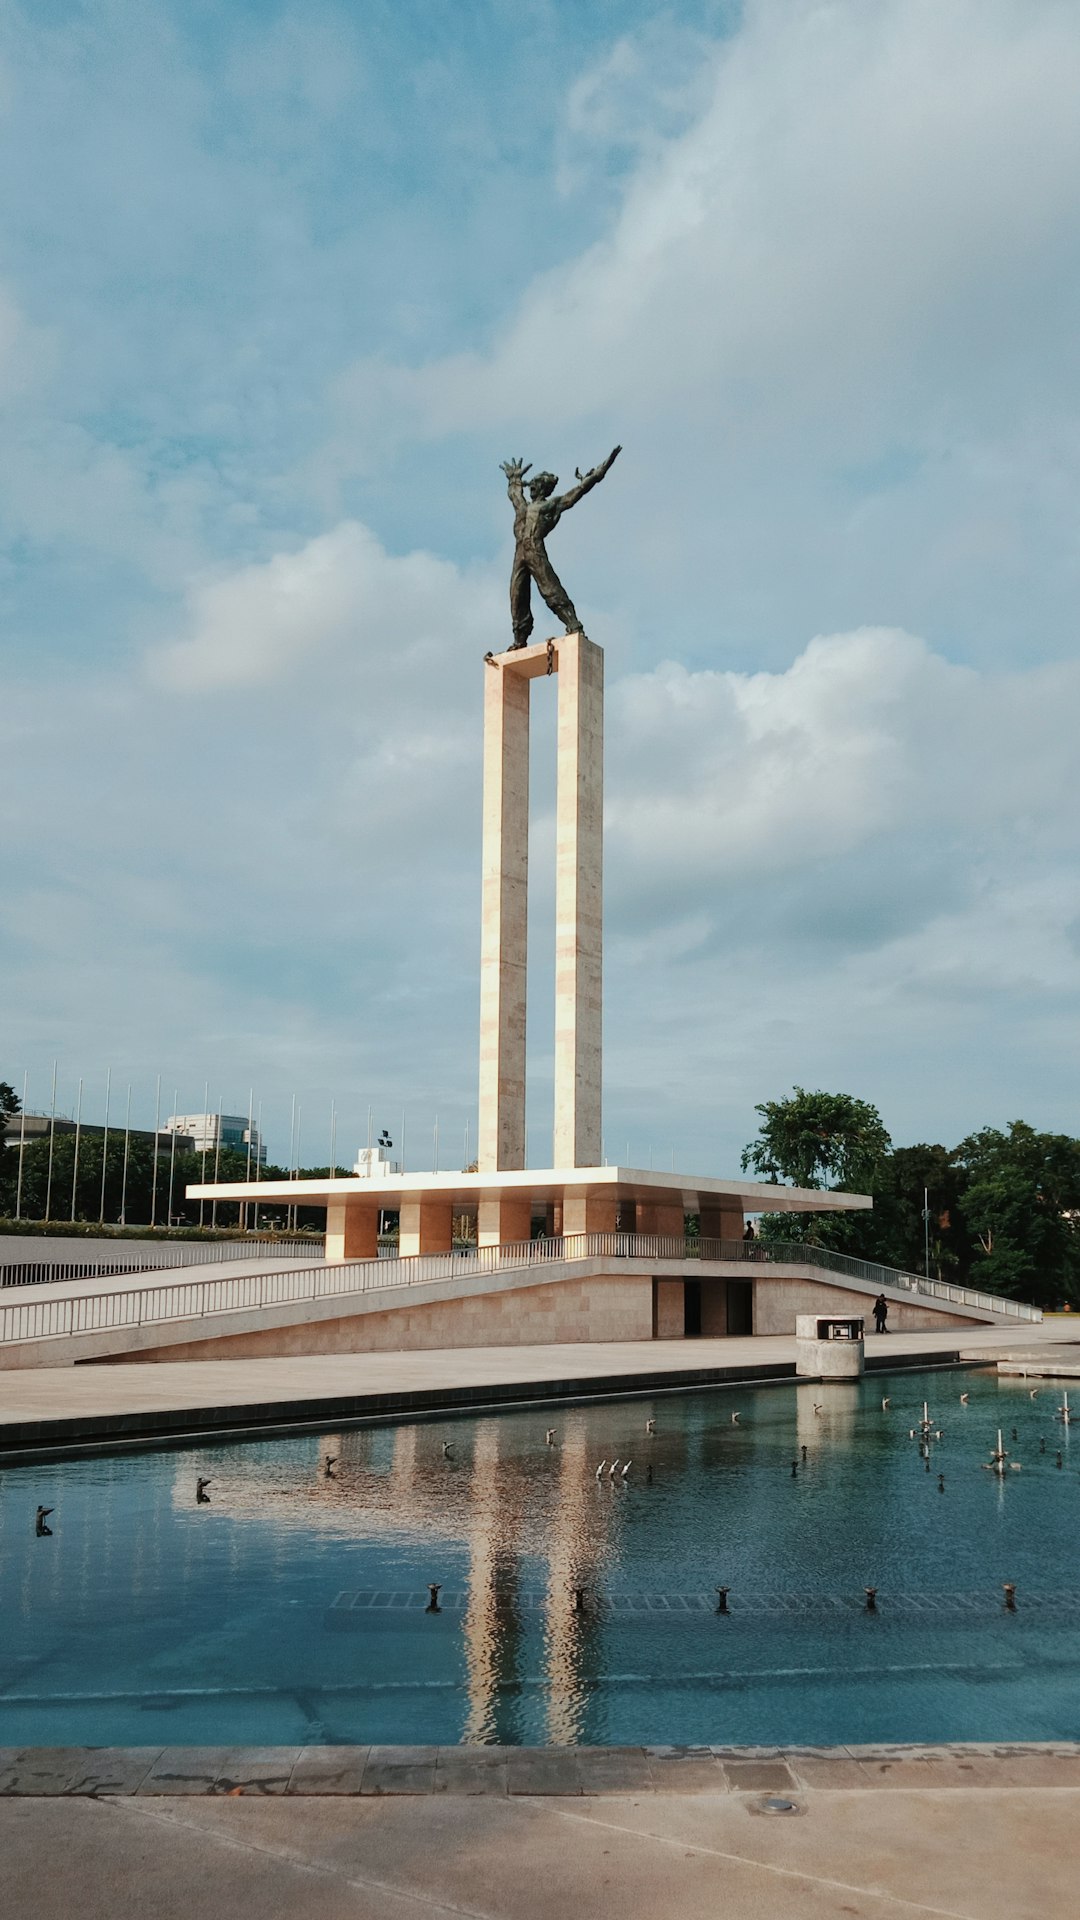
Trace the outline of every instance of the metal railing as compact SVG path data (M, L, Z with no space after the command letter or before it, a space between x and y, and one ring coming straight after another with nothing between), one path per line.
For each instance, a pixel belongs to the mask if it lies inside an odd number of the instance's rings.
M995 1312L1025 1322L1042 1323L1042 1309L1005 1296L894 1269L806 1243L775 1241L738 1242L739 1254L733 1252L731 1243L706 1241L699 1244L706 1248L723 1245L723 1254L704 1253L701 1257L730 1259L740 1257L752 1262L767 1260L809 1265L859 1281L881 1291L912 1294L946 1303Z
M1042 1311L1026 1304L856 1260L802 1243L723 1241L618 1233L599 1233L547 1238L464 1251L314 1266L43 1300L30 1299L0 1307L0 1344L61 1337L276 1307L289 1303L396 1290L462 1278L587 1259L630 1260L652 1264L693 1260L758 1267L768 1264L807 1266L844 1275L878 1291L912 1294L1000 1314L1021 1321L1041 1321Z
M276 1239L253 1236L246 1241L179 1241L134 1249L127 1260L116 1255L97 1257L90 1255L62 1260L0 1262L0 1287L36 1285L179 1268L238 1259L255 1259L261 1256L308 1260L318 1256L319 1239Z

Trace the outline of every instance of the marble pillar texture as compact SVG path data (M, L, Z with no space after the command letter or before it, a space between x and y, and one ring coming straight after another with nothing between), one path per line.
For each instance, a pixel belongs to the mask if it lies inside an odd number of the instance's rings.
M453 1209L451 1201L440 1198L403 1201L399 1213L399 1253L402 1258L424 1254L452 1252L453 1242Z
M559 642L559 686L556 855L556 993L554 1073L554 1167L599 1166L601 1160L602 1029L603 711L603 651L581 633Z
M527 1195L508 1195L479 1201L477 1212L477 1242L480 1247L523 1243L531 1239L532 1204L531 1197Z
M478 1165L484 1171L517 1171L525 1168L526 973L529 794L529 721L530 679L497 664L485 670L481 977Z
M379 1211L376 1205L347 1204L343 1201L327 1206L325 1256L327 1262L374 1259L378 1253L378 1231Z
M579 633L499 655L486 663L485 682L482 921L478 1165L481 1171L517 1171L525 1168L526 983L529 798L529 708L532 679L558 673L556 845L556 912L553 1166L598 1166L601 1162L603 772L603 650Z

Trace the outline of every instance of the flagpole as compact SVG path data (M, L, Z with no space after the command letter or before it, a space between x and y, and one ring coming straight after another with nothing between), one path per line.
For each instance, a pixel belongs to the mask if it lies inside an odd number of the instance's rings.
M23 1180L23 1166L25 1147L25 1135L26 1107L28 1084L28 1070L24 1070L19 1153L19 1164L17 1180L16 1213L15 1217L17 1221L21 1220L21 1203Z
M109 1118L111 1087L111 1065L107 1070L107 1077L104 1128L102 1146L102 1165L99 1224L103 1225L105 1216L106 1174L107 1168L107 1151L109 1132Z
M251 1172L253 1109L254 1103L253 1088L249 1088L249 1100L247 1142L246 1181L250 1184ZM248 1229L249 1207L246 1201L238 1208L238 1224L242 1224L245 1233Z
M206 1147L209 1100L209 1088L207 1080L204 1084L204 1108L202 1130L201 1176L200 1184L206 1186ZM205 1221L205 1200L200 1196L199 1209L199 1227L203 1228Z
M222 1115L220 1111L216 1115L214 1171L215 1189L219 1183L222 1121ZM217 1209L218 1203L215 1190L215 1195L211 1207L211 1227L216 1229L217 1221Z
M168 1197L168 1228L172 1229L173 1219L174 1175L177 1134L175 1125L171 1130L169 1182ZM178 1089L174 1089L173 1109L171 1118L177 1118Z
M81 1113L83 1093L83 1080L81 1076L78 1083L77 1107L71 1199L71 1207L70 1218L73 1223L76 1218L76 1196L81 1127Z
M159 1072L156 1081L155 1112L154 1128L152 1197L150 1225L152 1230L156 1229L158 1162L159 1155L160 1107L161 1077Z
M57 1062L54 1058L52 1074L52 1087L50 1133L45 1210L45 1223L47 1224L50 1216L55 1128Z
M296 1161L294 1179L299 1180L301 1149L302 1123L302 1104L298 1103L297 1107L296 1130ZM294 1201L292 1226L294 1233L298 1231L298 1203Z
M125 1118L125 1125L120 1218L120 1226L126 1226L126 1199L129 1161L130 1128L131 1084L128 1082Z

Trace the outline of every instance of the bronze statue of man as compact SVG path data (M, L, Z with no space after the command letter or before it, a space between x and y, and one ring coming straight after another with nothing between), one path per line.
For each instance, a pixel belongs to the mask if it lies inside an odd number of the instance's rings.
M530 602L532 580L552 612L562 621L567 634L581 631L579 618L548 558L544 541L564 513L603 479L622 449L618 445L603 463L586 474L576 473L577 484L559 497L553 493L559 478L548 472L537 473L528 484L529 500L525 495L525 476L532 466L516 459L501 463L508 480L508 494L514 509L515 551L510 590L514 650L526 646L534 625Z

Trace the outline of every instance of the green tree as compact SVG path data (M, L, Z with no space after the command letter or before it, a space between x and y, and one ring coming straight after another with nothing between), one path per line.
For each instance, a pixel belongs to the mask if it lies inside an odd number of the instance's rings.
M13 1087L9 1083L0 1081L0 1216L6 1215L14 1210L18 1173L18 1151L6 1144L4 1136L12 1119L21 1112L21 1105Z
M1076 1222L1080 1207L1080 1141L1066 1135L1039 1132L1023 1121L1013 1121L1005 1132L988 1127L962 1141L952 1157L967 1179L961 1206L971 1244L970 1281L985 1290L1023 1296L1043 1305L1080 1296L1080 1233Z
M754 1110L762 1117L758 1135L743 1151L740 1164L773 1183L789 1182L802 1188L869 1192L890 1147L890 1138L874 1105L849 1095L807 1090L796 1085L788 1099L761 1103ZM802 1239L857 1255L872 1256L868 1215L783 1214L765 1215L760 1228L765 1238Z
M790 1098L758 1104L755 1109L762 1119L757 1138L742 1151L741 1165L774 1183L785 1181L812 1190L832 1187L852 1191L866 1191L890 1147L890 1138L875 1107L853 1096L806 1090L796 1085Z
M871 1257L908 1272L923 1273L925 1262L924 1195L928 1196L930 1275L944 1279L966 1277L971 1258L970 1242L962 1209L962 1198L967 1182L966 1173L946 1146L923 1143L892 1150L882 1161L871 1184L875 1210L867 1223L867 1244Z

